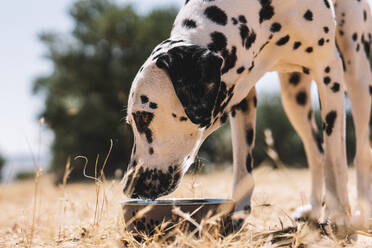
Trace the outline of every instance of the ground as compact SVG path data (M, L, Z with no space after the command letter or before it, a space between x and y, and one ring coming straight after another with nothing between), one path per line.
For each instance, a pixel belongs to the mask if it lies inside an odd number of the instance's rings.
M55 186L50 175L44 174L39 179L37 184L32 180L0 185L0 247L39 247L165 247L158 238L150 239L143 245L138 244L125 229L122 217L120 202L126 199L122 193L122 185L120 181L108 181L104 183L90 184L73 184L65 186ZM280 243L272 244L270 240L278 233L268 235L274 231L280 231L290 226L298 226L298 232L285 234L289 239L285 239L286 247L290 244L294 247L372 247L372 239L362 235L358 235L358 240L349 242L333 240L329 237L320 236L318 232L312 230L306 225L296 225L290 216L298 206L305 204L308 197L310 182L310 175L307 169L288 169L274 170L268 167L262 166L254 171L256 186L253 197L253 209L245 230L240 233L223 238L217 236L205 235L199 238L182 233L178 233L176 239L167 244L176 247L274 247ZM231 167L225 170L199 175L188 175L183 181L181 186L170 197L198 197L227 198L231 195L232 176ZM350 170L350 181L349 185L352 204L355 202L355 171ZM36 200L36 207L34 204L35 184L37 189Z

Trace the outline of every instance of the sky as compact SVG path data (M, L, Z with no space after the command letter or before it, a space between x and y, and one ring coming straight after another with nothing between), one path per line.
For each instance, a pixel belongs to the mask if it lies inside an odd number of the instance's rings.
M38 121L39 114L43 109L43 97L32 95L32 86L34 79L41 75L46 75L52 71L52 64L44 57L46 50L42 43L38 40L38 34L43 31L69 32L72 28L72 21L68 14L68 9L77 0L35 0L29 1L19 0L3 1L0 11L0 99L0 153L9 161L7 166L23 162L29 164L31 155L46 162L50 155L50 146L53 140L53 133ZM132 2L139 11L145 12L154 7L166 6L170 5L181 6L185 0L143 0L139 1L117 0L121 4ZM278 83L272 83L278 79L276 74L272 73L263 78L259 84L259 91L263 89L278 90Z
M29 1L14 0L4 2L0 12L0 30L2 30L0 42L0 137L0 153L7 159L20 156L30 156L32 147L33 153L47 153L49 145L52 139L51 133L46 130L41 132L37 121L37 117L42 108L42 99L32 96L32 82L38 75L42 75L51 71L51 64L42 57L45 51L42 45L38 40L38 33L44 30L67 30L71 27L71 23L66 14L67 6L73 2L67 0L51 1ZM39 146L39 133L42 133L43 143Z

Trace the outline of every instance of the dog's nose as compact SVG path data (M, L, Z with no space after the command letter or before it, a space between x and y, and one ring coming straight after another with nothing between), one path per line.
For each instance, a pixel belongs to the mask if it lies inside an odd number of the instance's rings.
M174 191L177 187L181 178L181 174L177 169L176 171L177 166L169 166L167 171L164 172L163 170L154 168L155 169L151 169L147 168L146 170L141 169L128 171L125 177L124 192L128 197L133 198L149 199L153 200L161 196L166 195Z

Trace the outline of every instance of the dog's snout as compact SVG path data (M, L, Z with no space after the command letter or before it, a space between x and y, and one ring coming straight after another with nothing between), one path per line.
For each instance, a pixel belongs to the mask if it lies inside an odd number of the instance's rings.
M149 199L153 200L161 196L169 194L175 190L179 183L181 178L181 173L177 166L169 166L166 171L159 169L154 168L152 169L148 168L144 170L141 166L138 170L129 170L125 176L124 192L128 197L133 198Z

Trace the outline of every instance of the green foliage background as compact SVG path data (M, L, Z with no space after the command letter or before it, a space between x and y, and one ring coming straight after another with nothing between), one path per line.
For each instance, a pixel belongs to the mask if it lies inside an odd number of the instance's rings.
M0 172L2 171L3 166L4 166L6 161L5 160L0 153ZM2 178L1 177L2 177L1 172L0 174L0 182Z
M267 146L265 139L264 131L269 128L272 132L272 137L274 141L274 147L279 156L280 160L287 166L296 167L307 167L306 156L302 142L289 121L282 106L280 96L276 94L266 94L262 95L258 95L258 102L256 126L256 137L254 153L254 163L256 167L264 161L270 163L275 167L275 163L266 153ZM224 163L230 164L232 161L232 153L230 129L229 125L225 125L214 134L206 140L201 149L200 153L201 161L206 161L219 164ZM351 112L347 112L346 118L347 154L348 162L352 163L355 153L355 137L354 126ZM321 118L319 108L314 111L318 130L321 130Z
M119 6L108 0L82 0L74 4L70 10L70 15L74 22L74 28L71 34L59 34L51 32L46 32L40 35L40 39L47 48L48 52L47 57L54 65L54 70L52 74L39 77L34 83L34 92L45 96L45 109L42 114L55 136L52 151L53 155L52 168L61 179L67 159L80 155L86 156L90 162L87 169L87 174L94 175L94 165L97 154L100 154L99 164L102 164L104 157L110 146L110 138L115 143L105 173L111 177L117 168L125 169L131 151L132 135L124 120L128 94L132 80L143 62L149 55L154 47L168 36L177 11L172 8L153 11L146 15L138 15L131 6ZM74 169L70 177L73 180L82 179L82 161L73 163Z
M46 122L55 135L52 151L52 169L56 174L59 181L62 177L67 159L80 155L86 156L90 162L86 173L94 176L94 165L97 154L100 154L99 164L101 165L110 145L110 138L115 143L105 171L106 176L113 176L116 169L125 169L129 159L132 143L132 135L124 120L126 112L125 108L131 83L138 70L156 45L168 37L177 12L176 8L158 9L141 16L130 6L121 6L110 0L80 0L72 6L69 13L74 23L74 28L70 34L60 34L53 32L43 32L39 38L48 50L46 57L54 66L53 73L38 77L34 83L34 93L45 97L45 109L40 115L45 117ZM279 96L269 95L259 100L257 120L257 134L255 154L255 165L269 159L265 152L266 146L263 133L268 127L272 131L276 149L282 161L288 165L305 166L306 162L303 147L299 138L289 123L281 105ZM204 164L224 164L232 161L231 139L228 125L227 124L206 140L201 149L199 157ZM73 180L83 180L82 161L73 161L72 165L74 169L70 177ZM348 128L348 148L349 159L354 153L354 129ZM352 122L348 115L348 127Z

